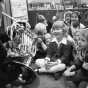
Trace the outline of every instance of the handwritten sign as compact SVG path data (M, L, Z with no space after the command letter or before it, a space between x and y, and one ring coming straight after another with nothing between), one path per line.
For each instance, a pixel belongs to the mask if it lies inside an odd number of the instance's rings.
M11 7L12 15L15 19L19 20L28 21L28 17L27 6L27 1L25 0L10 0L11 4Z

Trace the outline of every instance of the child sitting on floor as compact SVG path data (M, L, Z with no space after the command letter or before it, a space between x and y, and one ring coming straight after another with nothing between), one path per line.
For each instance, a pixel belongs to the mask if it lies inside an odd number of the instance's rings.
M36 50L36 54L33 58L33 62L34 62L38 59L47 57L46 56L46 47L44 37L47 32L46 30L46 26L42 23L38 23L35 27L34 31L37 37L36 40L36 45L37 49Z
M71 62L73 58L72 55L72 48L73 50L72 43L73 41L71 37L67 35L67 33L65 29L65 25L63 21L56 21L53 25L52 32L52 36L53 36L52 40L49 44L47 48L47 55L45 59L39 60L39 58L36 62L37 65L41 67L40 68L38 71L40 72L53 73L54 73L65 70L67 64L68 65L70 64L70 60Z
M75 83L77 87L78 88L78 87L80 83L80 82L85 81L87 81L88 83L88 30L86 29L82 29L84 30L81 30L79 35L80 37L78 43L79 41L79 47L78 52L79 52L77 56L79 57L77 58L75 58L74 64L64 72L64 75L68 78L70 78L68 79L74 82L72 83Z
M46 33L44 36L44 38L45 42L43 42L39 37L38 42L39 40L42 48L46 53L47 55L47 48L49 44L51 41L52 37L50 33ZM39 63L45 59L42 58L46 58L43 56L45 56L43 52L41 53L43 53L42 56L42 57L37 58L36 62L37 62L39 67L42 67L43 63ZM41 65L40 66L40 64L41 64Z

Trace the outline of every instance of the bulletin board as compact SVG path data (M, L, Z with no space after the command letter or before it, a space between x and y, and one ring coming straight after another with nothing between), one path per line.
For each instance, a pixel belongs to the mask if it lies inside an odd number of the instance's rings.
M10 0L11 6L12 17L13 17L18 20L27 21L28 21L28 13L27 4L27 0Z

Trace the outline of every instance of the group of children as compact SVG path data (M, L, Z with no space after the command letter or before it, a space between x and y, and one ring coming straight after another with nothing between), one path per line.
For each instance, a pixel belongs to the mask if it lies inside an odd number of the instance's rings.
M34 57L32 58L34 62L38 67L38 68L34 70L37 71L39 73L46 73L59 74L59 73L63 75L68 78L76 84L76 86L78 86L80 82L84 81L88 81L88 30L81 22L80 24L79 13L77 12L73 12L69 11L64 14L64 18L63 20L59 19L56 18L58 17L54 17L53 20L54 20L53 23L51 30L48 34L46 29L48 25L47 22L46 18L42 15L39 15L38 18L38 22L35 26L35 29L33 31L36 35L37 36L35 44L36 44L36 53ZM57 78L57 76L54 77ZM2 56L1 57L2 59Z
M65 77L70 78L71 82L72 81L78 86L81 81L88 81L88 62L87 58L88 54L87 55L88 47L88 29L86 29L84 25L80 23L79 17L79 13L77 12L73 12L69 11L65 13L64 18L65 19L61 20L55 18L55 20L52 26L50 34L49 32L48 34L45 28L47 26L45 22L47 22L45 18L36 25L34 30L36 33L36 34L38 37L36 45L37 47L37 51L35 57L33 58L35 61L35 63L38 67L39 68L34 70L40 73L42 72L45 73L52 73L54 74L59 73L57 74L62 73Z

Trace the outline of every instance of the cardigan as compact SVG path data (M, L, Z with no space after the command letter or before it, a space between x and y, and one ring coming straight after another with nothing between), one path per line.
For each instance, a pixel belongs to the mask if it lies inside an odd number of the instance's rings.
M73 61L74 57L73 59L73 46L72 45L68 40L67 43L68 44L60 43L59 47L58 44L55 42L51 42L48 47L47 50L47 57L49 57L51 61L57 61L55 60L60 59L62 62L63 63L67 65L70 65L70 62Z

